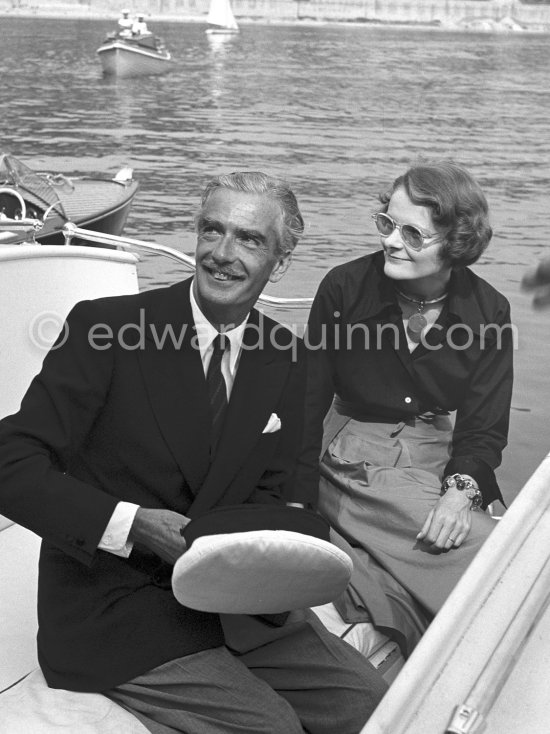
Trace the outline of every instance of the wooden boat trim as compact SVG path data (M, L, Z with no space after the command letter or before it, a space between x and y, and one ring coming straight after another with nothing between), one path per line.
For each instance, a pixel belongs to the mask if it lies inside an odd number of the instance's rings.
M131 203L139 188L138 182L131 181L126 184L117 183L113 179L104 181L100 179L79 179L80 191L72 193L70 197L64 197L60 199L64 209L67 220L83 225L99 220L109 215L114 214L127 207L129 202ZM119 200L113 202L113 192L119 191ZM112 183L113 187L102 186L105 183Z

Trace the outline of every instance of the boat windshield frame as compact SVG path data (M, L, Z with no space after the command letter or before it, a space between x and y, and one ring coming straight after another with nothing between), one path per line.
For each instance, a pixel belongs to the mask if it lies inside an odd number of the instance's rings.
M45 211L50 210L59 214L63 219L68 220L66 212L54 186L55 182L50 175L37 173L10 154L4 153L0 155L0 186L10 186L20 191L26 201L39 207ZM68 185L68 180L63 175L61 178L64 185Z

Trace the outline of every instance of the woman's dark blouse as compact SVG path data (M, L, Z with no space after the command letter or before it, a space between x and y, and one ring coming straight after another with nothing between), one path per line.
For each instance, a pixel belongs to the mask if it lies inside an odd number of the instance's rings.
M315 505L318 491L318 463L322 437L322 423L335 394L349 406L353 417L400 422L425 413L457 412L450 457L444 475L457 472L469 474L478 481L485 505L502 497L494 475L507 441L513 374L513 338L508 300L490 285L466 267L452 272L446 304L439 318L413 352L409 350L393 282L383 273L384 253L380 251L337 267L330 271L320 285L312 307L306 337L308 352L308 382L304 450L296 478L298 494L310 504Z

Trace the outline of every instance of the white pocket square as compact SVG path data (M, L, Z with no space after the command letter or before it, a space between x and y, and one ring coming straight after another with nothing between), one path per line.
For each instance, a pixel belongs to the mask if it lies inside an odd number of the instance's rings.
M279 417L278 417L276 413L272 413L265 427L262 432L263 434L268 433L272 433L277 431L281 429L281 421Z

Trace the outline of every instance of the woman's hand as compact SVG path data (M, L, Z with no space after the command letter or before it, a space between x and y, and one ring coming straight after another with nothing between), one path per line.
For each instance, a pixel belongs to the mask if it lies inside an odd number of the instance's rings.
M423 527L416 537L420 540L441 550L446 550L459 547L464 541L468 535L471 527L471 513L470 509L471 501L460 491L451 486L445 494L441 496L428 515Z

